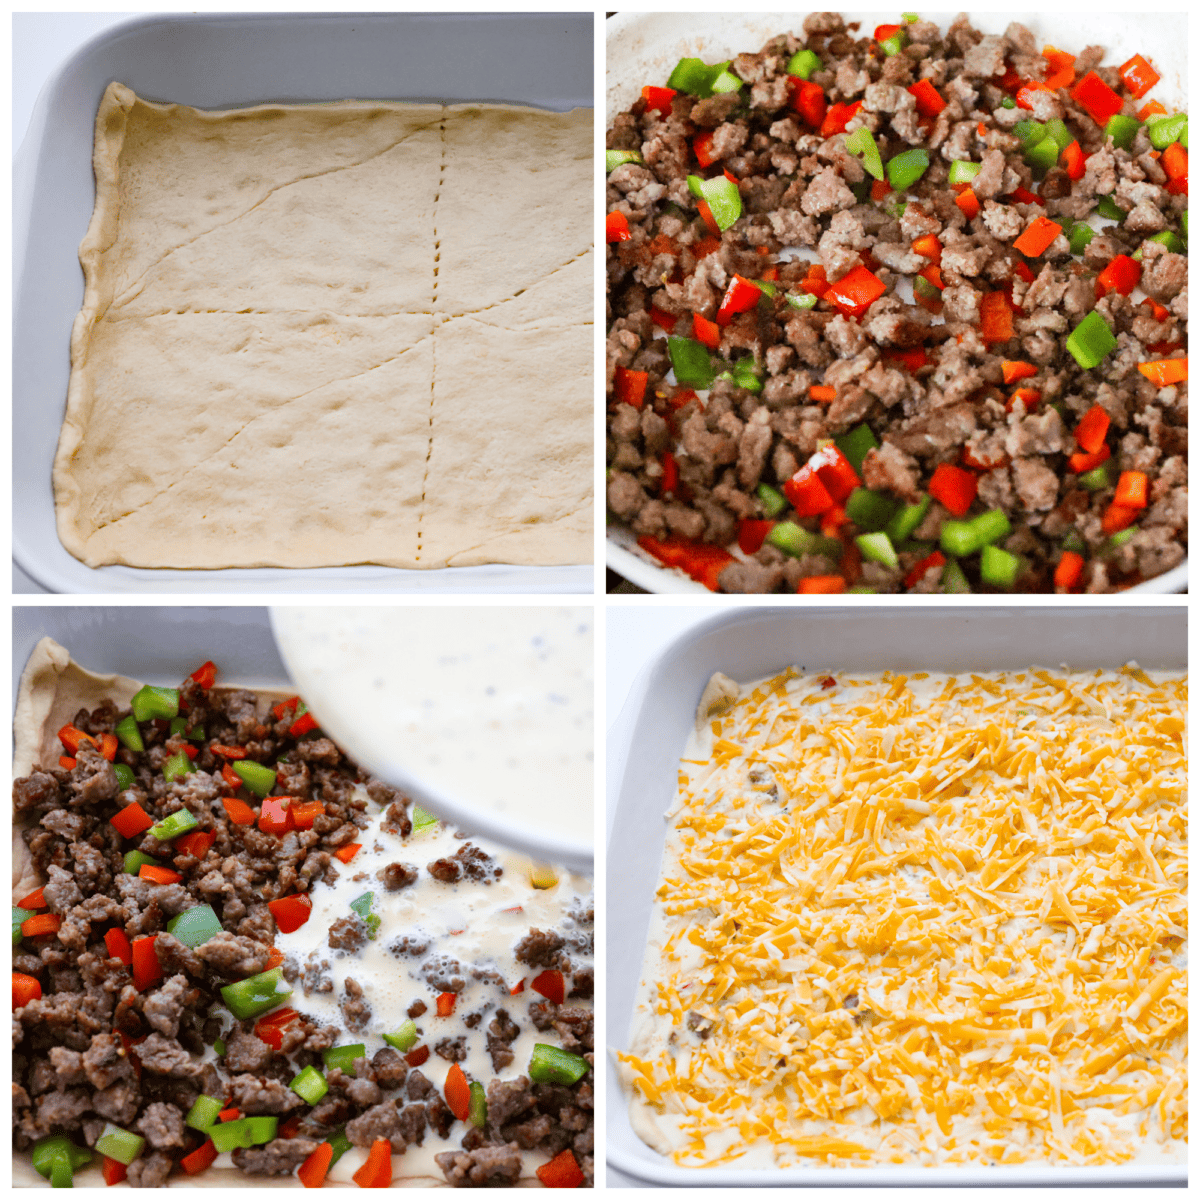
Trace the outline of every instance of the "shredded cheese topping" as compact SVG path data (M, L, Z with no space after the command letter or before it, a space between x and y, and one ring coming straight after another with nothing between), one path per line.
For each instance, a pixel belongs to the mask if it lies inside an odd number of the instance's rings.
M662 936L649 952L642 994L647 1023L621 1062L646 1117L671 1133L672 1159L682 1166L728 1164L766 1145L776 1165L1023 1163L1097 1164L1186 1154L1186 676L1151 678L1133 664L1117 672L843 678L784 674L745 689L736 704L691 742L700 749L682 762L654 918Z

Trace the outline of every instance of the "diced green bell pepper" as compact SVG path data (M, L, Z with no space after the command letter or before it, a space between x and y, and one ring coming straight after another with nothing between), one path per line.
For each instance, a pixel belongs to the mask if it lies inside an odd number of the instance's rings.
M169 730L170 734L181 734L188 740L196 742L202 742L206 739L203 726L195 726L188 732L188 719L181 716L171 721Z
M483 1084L478 1081L472 1081L469 1088L470 1096L468 1120L470 1124L478 1128L483 1128L487 1122L487 1103Z
M974 531L976 542L979 547L994 543L1002 538L1007 537L1012 531L1010 521L1001 509L988 511L973 518L969 522Z
M21 926L23 922L36 915L36 911L12 906L12 914L13 936L12 943L14 947L21 942L23 935L22 936Z
M912 277L912 283L914 294L930 301L938 302L942 301L942 290L920 274Z
M975 543L975 532L970 522L963 520L945 520L940 529L940 546L946 553L954 556L965 557L979 548Z
M73 1187L73 1173L91 1161L92 1155L90 1150L77 1146L64 1136L57 1134L40 1139L32 1148L32 1164L38 1173L49 1180L52 1187Z
M239 1148L248 1148L270 1142L277 1136L278 1126L278 1117L255 1116L217 1123L208 1128L208 1133L218 1153L226 1153Z
M1061 547L1063 551L1071 551L1077 553L1085 553L1087 548L1086 543L1076 529L1071 528L1063 538L1061 542Z
M1165 230L1151 236L1147 240L1159 243L1165 246L1168 251L1175 253L1186 253L1185 244L1177 234L1170 230Z
M1033 147L1027 148L1025 155L1026 161L1036 169L1044 171L1049 170L1057 163L1060 148L1052 137L1045 137Z
M864 423L833 440L836 446L851 464L856 472L861 474L862 464L870 450L878 448L880 444L868 425Z
M873 532L884 529L898 511L898 502L884 494L861 486L851 492L845 503L845 510L847 517L862 529Z
M886 56L891 57L898 55L903 51L906 42L906 38L902 29L901 31L878 43Z
M419 832L427 828L430 828L438 824L438 817L418 806L414 804L411 814L411 819L414 832Z
M898 569L899 563L895 550L888 535L883 532L873 532L856 537L855 542L864 558L879 563L888 568L894 570Z
M214 1052L220 1057L224 1057L226 1050L226 1045L223 1039L218 1037L213 1044Z
M352 1076L356 1074L353 1066L356 1059L366 1057L366 1046L362 1043L355 1044L328 1048L322 1052L323 1061L326 1068L331 1070L335 1068L340 1069L344 1074Z
M893 189L898 192L905 192L917 182L929 167L929 155L926 149L919 147L900 152L887 162L887 178Z
M810 293L794 293L790 292L786 294L786 299L789 306L795 309L803 311L809 310L815 307L818 301L818 297L814 294Z
M861 158L865 170L877 180L884 180L884 169L879 149L872 132L863 126L845 137L845 148L852 154Z
M164 842L171 841L198 827L198 820L188 809L182 808L171 814L151 827L149 834L158 840Z
M1016 108L1016 103L1013 97L1006 95L1001 99L1001 107L1008 110L1012 110Z
M980 574L983 581L995 587L1007 589L1013 587L1021 566L1021 560L1015 555L993 545L986 545L982 551L980 561Z
M163 865L160 861L138 850L128 850L124 856L124 873L137 876L142 865L159 866Z
M1111 459L1078 477L1078 482L1080 486L1089 491L1098 491L1113 485Z
M373 891L368 891L350 903L350 908L360 916L368 928L368 936L373 941L381 924L381 918L372 912L373 900Z
M841 545L836 539L828 538L808 530L790 521L784 521L775 525L767 535L766 540L784 552L795 557L800 557L806 554L822 554L832 557L840 557Z
M136 719L132 714L123 718L115 727L115 733L121 743L127 748L135 752L143 752L145 748Z
M701 198L707 202L712 215L719 229L723 231L731 227L742 215L742 202L738 185L723 174L712 178L700 181Z
M340 1129L325 1140L329 1144L333 1147L333 1155L330 1166L336 1164L341 1157L351 1148L351 1144L346 1136L344 1129Z
M1142 124L1135 118L1121 113L1117 113L1110 117L1104 128L1105 135L1112 140L1114 146L1123 149L1130 149Z
M188 755L182 750L163 761L162 772L165 781L170 782L182 778L191 773L195 770Z
M982 164L967 160L956 160L951 163L949 170L948 182L953 185L971 182L979 173L982 168Z
M1041 142L1045 136L1045 125L1031 118L1024 118L1016 123L1012 130L1013 135L1020 139L1026 151Z
M232 767L235 773L240 777L247 788L254 794L262 798L268 796L275 785L276 779L276 772L256 762L249 760L241 760L233 762Z
M223 926L210 905L202 904L188 909L172 918L167 925L167 932L187 946L193 949L205 943L223 931Z
M668 351L677 382L703 390L711 387L715 374L708 349L700 342L687 338L670 336L668 340Z
M861 585L856 585L846 589L843 594L876 594L876 588Z
M537 1043L534 1047L528 1071L528 1078L535 1083L548 1083L571 1086L585 1075L590 1068L584 1058L548 1044Z
M185 1119L186 1125L200 1132L205 1132L216 1122L218 1115L224 1107L223 1101L206 1095L201 1094L194 1102Z
M1115 202L1112 195L1105 195L1098 198L1096 208L1098 215L1104 218L1120 222L1124 220L1126 213Z
M787 500L780 491L765 483L759 483L756 490L756 494L762 506L765 516L769 518L777 517L787 506Z
M131 707L134 718L139 722L155 719L172 719L178 715L179 701L179 690L175 689L145 685L131 698Z
M943 569L941 580L941 589L944 594L967 594L971 592L971 588L957 560L952 558Z
M386 1033L382 1035L384 1042L401 1052L407 1052L416 1044L419 1035L415 1023L412 1019L407 1019L399 1027L395 1033Z
M1118 344L1108 324L1098 311L1092 310L1076 327L1067 338L1067 347L1081 368L1086 370L1095 368Z
M925 518L932 502L928 495L923 495L916 504L907 504L892 517L885 530L894 546L898 546L909 538Z
M1159 150L1164 150L1174 142L1180 139L1186 132L1188 121L1186 112L1172 115L1152 117L1148 123L1148 131L1149 139L1153 147Z
M311 1105L317 1104L330 1089L323 1075L314 1067L310 1065L305 1067L294 1077L289 1086L294 1092Z
M809 79L813 73L822 69L822 60L814 51L805 48L796 52L789 60L785 69L787 74L800 77L805 80Z
M145 1146L145 1139L112 1123L107 1123L95 1144L96 1151L106 1157L111 1158L127 1166L139 1156Z
M1130 526L1111 535L1108 541L1108 546L1113 549L1119 548L1133 538L1138 531L1138 526Z
M1075 136L1063 121L1058 118L1052 118L1045 123L1045 134L1053 139L1060 150L1066 149L1072 142L1076 140Z
M125 764L121 763L115 763L113 769L117 778L119 790L123 791L133 786L136 781L134 774L131 768Z
M1083 254L1095 235L1095 231L1090 226L1083 222L1076 222L1071 226L1068 237L1071 253L1078 256Z
M292 989L282 977L282 967L276 967L270 970L222 987L221 994L225 1003L236 1018L243 1020L255 1018L278 1006L292 993Z
M912 24L917 22L921 19L917 13L906 12L902 14L902 24Z
M741 88L743 81L726 67L714 78L711 87L713 94L736 92Z
M631 150L614 150L610 149L605 152L606 173L610 173L618 167L629 162L641 164L645 161L640 152Z

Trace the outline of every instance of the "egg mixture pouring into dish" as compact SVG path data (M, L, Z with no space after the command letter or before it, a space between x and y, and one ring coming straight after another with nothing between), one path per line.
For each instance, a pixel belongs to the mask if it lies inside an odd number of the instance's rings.
M1130 666L1117 671L825 676L789 672L742 688L720 675L709 683L679 773L628 1052L617 1055L635 1129L649 1146L683 1166L1059 1164L1186 1162L1186 677Z
M1184 560L1187 537L1187 125L1141 45L1098 47L1054 48L1017 22L986 36L961 15L945 26L909 13L870 32L834 13L811 13L802 26L719 63L686 56L650 79L608 130L608 506L647 557L722 592L1117 591L1168 571Z
M590 879L540 865L452 829L355 765L323 732L298 696L216 687L217 666L205 662L177 689L85 672L57 643L43 638L23 674L15 725L13 942L15 1182L28 1186L129 1182L134 1186L280 1186L280 1175L307 1186L590 1185L592 1178L592 910Z
M552 606L314 607L286 605L272 611L273 626L294 681L335 741L376 773L403 784L396 770L435 787L513 831L534 831L589 847L592 840L593 697L593 615L590 608Z

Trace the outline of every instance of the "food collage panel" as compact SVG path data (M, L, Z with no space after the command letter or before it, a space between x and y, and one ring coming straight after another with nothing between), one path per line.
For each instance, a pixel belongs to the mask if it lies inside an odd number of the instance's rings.
M13 1188L474 1188L1187 1187L1188 1133L1187 11L1157 12L516 12L13 14L12 759Z

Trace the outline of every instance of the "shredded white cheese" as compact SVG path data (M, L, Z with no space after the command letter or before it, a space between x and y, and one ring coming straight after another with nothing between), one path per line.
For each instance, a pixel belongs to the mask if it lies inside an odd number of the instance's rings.
M1186 1158L1186 676L1148 675L1132 664L1118 672L1029 672L954 676L806 677L790 671L751 687L693 737L679 774L639 1004L642 1021L630 1053L619 1055L641 1127L680 1165L747 1165L1174 1161Z

